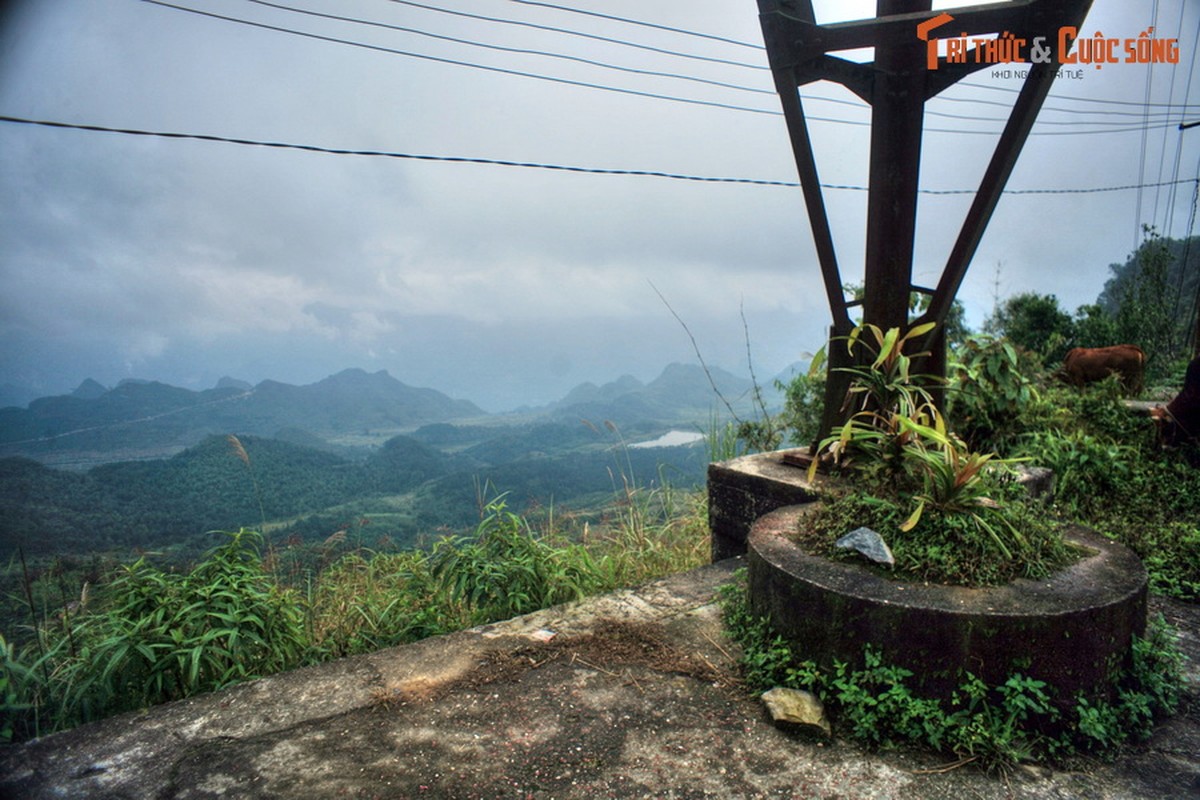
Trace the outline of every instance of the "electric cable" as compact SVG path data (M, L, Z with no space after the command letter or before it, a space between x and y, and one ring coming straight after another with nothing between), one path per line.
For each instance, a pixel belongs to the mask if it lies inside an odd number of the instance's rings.
M81 131L182 140L191 140L330 154L434 162L476 164L588 174L661 178L692 182L738 184L795 188L800 187L800 182L763 179L703 176L652 170L602 168L474 157L406 153L402 152L328 147L318 145L249 139L208 134L155 131L32 119L0 114L0 122ZM1149 184L1131 184L1101 187L1024 189L1005 189L1003 193L1013 195L1088 194L1111 192L1171 185L1172 181ZM964 195L975 194L975 189L918 189L919 193L934 196ZM868 191L868 187L860 185L820 183L821 187L833 190ZM1200 178L1178 180L1173 183L1200 182Z
M314 17L386 29L468 46L521 55L532 55L568 61L633 74L681 80L746 92L774 96L774 89L758 88L682 74L629 67L567 54L541 50L511 47L430 32L417 28L297 8L264 0L244 0L257 5Z
M1197 163L1197 182L1193 190L1188 221L1188 232L1181 260L1177 290L1178 302L1182 302L1184 295L1184 286L1190 257L1191 241L1196 221L1197 204L1200 199L1200 163ZM1191 337L1195 335L1194 318L1200 307L1200 275L1198 275L1197 284L1198 295L1189 313L1186 337L1182 344L1186 348L1190 343ZM1182 155L1182 141L1178 141L1173 176L1177 177ZM1171 200L1169 212L1173 219L1175 202L1178 187L1171 187L1169 191ZM1187 94L1190 95L1191 81L1189 76ZM1200 342L1196 342L1197 351L1200 352ZM1196 31L1200 35L1200 24Z
M1197 57L1197 48L1200 48L1200 14L1197 14L1196 26L1193 34L1190 63L1183 94L1184 105L1192 95L1192 83L1195 76ZM1169 196L1166 217L1168 224L1166 229L1168 238L1170 238L1173 224L1177 199L1177 188L1173 187L1169 191ZM1178 177L1181 168L1183 151L1183 139L1182 135L1177 135L1175 143L1175 157L1172 172L1172 178ZM1178 121L1181 125L1186 119L1185 115L1181 110ZM1181 10L1180 26L1182 30L1182 12ZM1182 297L1182 283L1179 290ZM1178 132L1182 134L1182 128Z
M475 63L456 59L434 56L303 31L182 6L162 0L139 0L144 3L215 19L331 43L347 45L374 51L539 80L653 99L773 116L783 116L780 111L630 89ZM1146 129L1139 126L1100 130L1078 131L1034 131L1029 135L1074 135L1139 132ZM994 131L968 130L927 127L924 132L931 133L982 135L996 135ZM811 116L810 120L869 127L870 122ZM388 0L423 7L427 6L407 0ZM1170 123L1151 125L1150 129L1156 129Z
M297 8L265 0L244 0L257 5L314 17L387 29L469 46L524 55L534 55L585 64L591 66L634 74L682 80L721 88L775 97L775 89L754 87L682 74L622 66L608 62L548 51L504 46L430 32L417 28ZM579 13L688 34L726 41L733 41L670 27L597 13L574 10ZM1005 118L958 115L931 109L926 112L931 116L980 122L1007 122ZM1051 120L1039 119L1034 125L1121 125L1123 122ZM870 109L864 102L812 95L810 99L862 109ZM1097 114L1144 117L1134 112L1092 111L1076 109L1042 109L1084 114ZM550 4L533 2L529 0L509 0L514 2L565 10L573 10ZM976 102L1008 108L1008 104L959 98L946 98L958 102ZM1154 120L1165 124L1168 119Z
M543 31L563 34L653 52L707 62L765 71L771 68L764 63L750 63L686 53L570 29L562 28L523 21L488 16L433 6L411 0L387 0L393 3L449 15L506 25L524 27Z
M291 29L279 26L182 6L160 0L140 0L140 2L210 18L317 40L440 63L473 68L496 73L529 78L549 82L687 104L777 116L782 112L744 106L675 96L617 87L493 66L402 50L319 34Z
M1137 250L1143 229L1142 215L1143 197L1143 190L1139 189L1137 193L1134 218L1135 227L1134 238L1134 249ZM1138 181L1144 180L1146 163L1148 131L1143 128L1139 152ZM1154 69L1147 69L1144 87L1144 97L1143 108L1145 113L1149 112L1148 105L1152 90ZM1157 27L1157 21L1159 4L1158 0L1153 0L1151 19L1151 27Z
M764 49L761 44L743 41L669 26L586 10L568 7L545 2L537 2L533 0L510 0L510 2L522 5L544 8L613 21L696 37L707 39L738 46L759 50Z
M1168 143L1168 133L1164 128L1159 151L1157 179L1162 181ZM1169 239L1172 232L1172 211L1174 196L1169 192L1165 211L1163 228L1165 236ZM1151 219L1158 223L1159 204L1162 199L1162 192L1156 192ZM1185 6L1181 3L1179 11L1179 16L1175 26L1177 34L1182 31L1182 26L1184 15ZM1168 82L1167 102L1169 103L1173 100L1175 91L1175 81L1173 77ZM1177 152L1181 146L1181 139L1177 134L1175 138ZM1144 113L1146 118L1150 116L1147 108ZM1151 65L1148 71L1153 71L1155 65ZM1171 177L1178 177L1177 172ZM1175 302L1178 304L1178 295Z

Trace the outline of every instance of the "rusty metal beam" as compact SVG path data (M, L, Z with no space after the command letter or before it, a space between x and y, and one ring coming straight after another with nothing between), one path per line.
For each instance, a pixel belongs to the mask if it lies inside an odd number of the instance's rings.
M953 302L1032 127L1057 75L1057 67L1038 70L1031 69L1015 103L946 263L942 276L926 311L917 322L934 321L944 324ZM1047 32L1062 25L1079 26L1091 5L1091 0L1067 0L1053 4L1053 13L1044 5L1033 20L1034 31ZM1053 49L1053 65L1057 65L1059 57L1057 36L1048 39Z
M792 89L783 103L803 194L829 305L835 324L850 321L834 244L802 104L796 91Z
M816 81L827 80L841 84L869 104L872 98L874 81L874 71L871 65L866 65L829 55L824 55L795 66L792 70L796 86L802 86Z
M944 324L967 269L1057 72L1058 27L1081 24L1093 0L1019 0L940 10L954 19L930 27L932 0L877 0L875 18L818 26L811 0L757 0L764 40L791 139L833 317L832 336L844 335L851 325L798 88L819 79L841 84L872 106L872 122L863 309L864 321L887 328L908 328L912 279L924 103L972 72L991 65L974 61L982 51L976 46L954 61L938 54L922 36L936 39L1008 33L1031 44L1036 36L1046 36L1054 62L1041 70L1032 69L1017 99L926 312L917 323L932 319L941 323L920 349L932 352L926 368L941 375L945 362ZM836 367L850 365L831 347L822 436L836 423L848 379ZM875 62L861 65L829 54L835 51L874 47Z
M930 18L930 3L923 3L921 8L900 8L877 14L876 18L821 25L816 24L814 16L810 16L811 2L804 9L785 0L760 0L759 5L765 42L772 67L795 66L825 53L856 49L910 43L915 37L916 26ZM1018 0L976 6L939 10L954 16L952 33L970 36L1018 29L1032 7L1045 0ZM763 11L764 4L770 6L771 11Z
M908 327L908 322L917 207L926 74L925 44L915 36L915 22L901 42L885 38L875 51L875 78L873 90L864 282L864 320L885 329ZM877 12L881 18L895 15L928 17L932 0L877 0Z
M849 315L845 299L833 240L803 106L797 90L796 78L791 67L784 66L772 69L777 92L780 98L795 160L828 300L835 326L841 327L843 322L849 324ZM807 3L807 7L798 11L810 19L814 18L811 3ZM759 0L760 7L773 4L775 0Z

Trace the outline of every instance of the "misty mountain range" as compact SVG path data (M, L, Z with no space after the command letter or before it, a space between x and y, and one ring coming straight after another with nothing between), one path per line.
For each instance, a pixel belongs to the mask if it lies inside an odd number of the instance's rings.
M566 514L598 513L634 486L691 488L702 484L709 455L703 446L633 448L669 430L705 431L715 417L728 418L725 401L749 414L753 383L723 371L673 363L648 384L627 375L603 385L584 383L548 406L496 415L432 389L410 387L386 373L349 369L305 387L266 381L254 386L226 377L210 390L194 391L149 381L126 381L111 389L87 379L70 395L37 399L24 408L0 408L0 556L20 549L42 557L135 547L196 554L212 541L208 531L263 525L278 540L320 542L351 522L356 530L369 523L369 541L395 546L417 545L441 530L469 528L477 518L480 498L502 495L518 509L552 508Z
M584 382L561 399L543 408L527 408L503 415L489 415L468 400L454 399L434 389L411 387L383 371L373 373L351 368L313 384L297 386L266 380L255 386L225 377L212 389L194 391L151 381L127 380L110 389L88 378L72 394L36 399L25 408L0 407L0 457L25 456L49 465L79 467L117 461L167 457L193 446L212 435L232 433L276 438L307 446L374 447L397 434L440 423L489 424L582 419L648 426L688 425L706 427L712 415L728 416L713 387L740 412L750 412L753 382L719 369L673 363L648 384L628 375L603 385Z

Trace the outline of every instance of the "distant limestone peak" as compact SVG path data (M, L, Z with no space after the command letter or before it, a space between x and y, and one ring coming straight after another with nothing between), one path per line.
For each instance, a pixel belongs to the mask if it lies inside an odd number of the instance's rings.
M636 392L644 388L644 384L633 376L624 375L615 381L599 386L591 382L585 382L576 386L560 401L555 405L560 408L568 408L572 406L587 403L610 402L628 394Z
M241 391L249 391L254 387L250 383L227 376L223 376L217 383L215 389L235 389Z
M80 399L89 400L98 398L108 392L108 388L90 378L86 378L71 394L71 396Z

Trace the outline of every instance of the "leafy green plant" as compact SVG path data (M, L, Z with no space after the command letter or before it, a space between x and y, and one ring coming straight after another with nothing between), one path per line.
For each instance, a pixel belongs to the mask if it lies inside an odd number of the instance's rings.
M1200 600L1200 524L1194 521L1159 518L1171 513L1158 508L1153 515L1139 516L1135 509L1129 513L1107 518L1102 523L1104 532L1123 541L1141 558L1149 576L1149 589L1155 593L1190 601Z
M322 660L372 651L467 627L473 619L467 608L446 600L439 584L432 574L429 553L415 550L392 554L371 554L349 553L330 565L306 587L305 600L307 636L311 658Z
M911 357L903 352L906 344L930 332L930 325L921 325L902 336L898 330L883 332L873 326L862 326L850 335L847 347L866 341L875 359L866 367L849 368L854 378L848 400L857 410L819 446L823 459L843 468L852 467L850 488L831 492L827 507L804 521L829 548L835 538L860 525L879 524L897 558L905 562L904 574L919 574L923 579L972 584L991 582L1016 575L1041 576L1069 561L1069 550L1046 522L1032 518L1003 485L1016 459L1004 459L993 453L972 452L948 427L925 383L918 383L911 370ZM856 522L845 518L863 496L871 497L869 514ZM809 473L811 481L823 460L815 458ZM903 522L894 520L903 508Z
M927 335L935 328L934 322L915 326L902 335L898 328L885 331L869 323L855 328L847 338L845 347L852 356L860 344L874 356L868 367L845 368L855 377L848 400L857 415L864 415L885 427L891 414L918 418L922 411L934 405L928 387L938 382L933 376L913 374L912 363L915 358L929 356L927 352L909 354L905 352L906 345Z
M285 669L301 662L302 620L296 595L278 587L263 568L259 552L261 534L245 529L234 532L189 574L165 573L141 560L130 566L109 586L106 613L81 619L81 638L88 639L92 654L67 663L67 672L78 673L77 688L66 700L85 705L94 684L119 707L138 707L206 691ZM104 665L97 676L95 665Z
M1200 525L1200 471L1195 469L1188 449L1164 449L1159 446L1152 423L1143 412L1126 406L1118 381L1111 378L1080 390L1047 382L1038 386L1036 398L1013 429L1008 454L1054 470L1053 513L1106 534L1130 547L1148 567L1151 590L1183 599L1200 598Z
M507 510L503 499L490 502L472 540L461 537L440 541L432 553L432 573L453 601L467 604L475 609L480 621L508 618L561 602L581 598L600 583L599 569L586 550L578 546L554 548L539 539L521 517Z
M1007 340L981 335L968 338L953 353L954 357L949 367L948 415L954 422L957 431L975 448L1004 449L1023 427L1022 418L1039 398L1032 377L1037 371L1034 359Z
M42 679L38 674L38 669L44 665L44 658L23 660L12 644L0 636L0 742L7 742L33 735L40 735L45 724L36 701Z
M1059 503L1066 506L1076 513L1086 513L1092 505L1105 502L1131 477L1130 464L1136 457L1136 449L1077 430L1068 432L1048 430L1032 432L1023 436L1019 448L1030 459L1054 471L1056 496Z
M851 413L847 420L818 445L817 451L823 458L813 460L809 473L810 481L823 461L839 467L857 467L863 480L874 486L904 479L906 470L905 451L934 426L941 426L941 417L928 387L937 382L932 376L914 376L911 371L912 358L929 354L906 355L904 349L906 344L930 332L935 327L931 324L918 325L902 336L897 328L884 332L874 325L859 326L846 338L846 346L852 357L861 343L874 357L868 366L844 368L853 377L845 402Z
M0 740L23 740L112 714L204 691L289 668L415 640L698 566L709 556L704 494L674 491L665 483L652 488L629 485L607 523L559 529L563 517L547 514L545 530L537 530L498 499L484 504L484 517L471 537L445 537L429 552L374 553L358 547L333 560L316 559L307 575L270 572L261 554L262 536L246 529L233 532L190 570L172 571L153 565L147 557L116 567L114 578L100 581L90 600L74 607L51 608L46 575L25 583L31 633L20 645L0 636Z
M262 536L244 529L224 535L228 538L190 573L163 572L142 559L121 569L120 574L100 594L96 609L48 621L37 632L38 646L20 654L5 650L7 684L22 688L22 700L6 705L6 714L17 714L5 724L25 735L42 728L43 718L56 728L207 691L296 666L303 657L303 625L297 596L279 587L263 569L258 549Z

